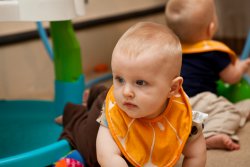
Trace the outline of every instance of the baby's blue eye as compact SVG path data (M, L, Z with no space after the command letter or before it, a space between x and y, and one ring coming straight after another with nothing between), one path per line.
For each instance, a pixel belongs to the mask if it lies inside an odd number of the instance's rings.
M125 82L124 79L118 76L114 78L116 79L114 80L116 80L120 83L124 83Z
M142 86L147 84L145 81L141 80L137 80L136 83L137 85Z

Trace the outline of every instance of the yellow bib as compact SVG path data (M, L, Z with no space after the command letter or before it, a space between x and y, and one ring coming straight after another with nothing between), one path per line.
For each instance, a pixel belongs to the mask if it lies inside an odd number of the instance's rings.
M178 96L170 98L168 105L165 111L159 116L153 119L144 119L146 118L135 119L128 117L125 112L120 109L117 105L114 98L113 93L113 88L112 86L107 95L105 103L105 113L109 128L112 136L122 153L131 164L139 167L143 166L158 167L169 167L174 165L180 157L181 153L190 133L192 122L192 114L190 105L189 105L187 97L182 88L180 90Z
M228 53L230 55L231 61L234 64L237 58L237 57L234 51L233 51L228 47L224 44L220 42L211 40L206 40L193 44L182 44L182 52L185 54L199 53L211 51L220 51Z

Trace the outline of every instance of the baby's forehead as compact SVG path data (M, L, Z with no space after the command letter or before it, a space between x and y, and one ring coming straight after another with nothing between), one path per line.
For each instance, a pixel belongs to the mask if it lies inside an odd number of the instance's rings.
M161 79L170 79L174 76L178 75L179 67L174 61L174 59L168 59L168 55L166 58L162 55L153 54L147 53L149 54L144 54L135 56L121 55L117 55L113 57L112 64L112 71L117 75L129 74L129 76L133 76L134 77L132 78L149 80L150 76L151 77L156 78L160 76L161 76Z
M171 68L175 66L175 62L179 61L178 59L174 58L175 56L168 55L160 53L142 52L143 53L135 54L131 54L121 53L113 56L112 63L116 63L117 66L124 65L130 67L130 68L137 67L137 69L143 68L145 71L150 70L159 72L162 70L168 70L168 68Z

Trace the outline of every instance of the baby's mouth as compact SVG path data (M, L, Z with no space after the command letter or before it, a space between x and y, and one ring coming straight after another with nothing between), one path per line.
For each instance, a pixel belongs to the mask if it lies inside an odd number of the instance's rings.
M128 108L136 108L138 106L134 104L129 102L124 102L123 105L124 106Z

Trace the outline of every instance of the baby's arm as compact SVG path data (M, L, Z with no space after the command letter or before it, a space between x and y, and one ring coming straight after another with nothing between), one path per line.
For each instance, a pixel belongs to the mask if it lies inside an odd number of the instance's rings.
M109 129L101 125L100 126L99 131L98 131L96 144L97 152L97 158L99 163L101 167L128 167L127 163L126 162L121 156L121 152L113 139L109 131Z
M203 134L200 134L198 137L190 141L187 141L186 145L185 146L183 151L184 159L182 165L182 167L205 167L206 161L206 145L205 140Z
M249 58L245 60L236 60L235 64L234 65L230 63L225 69L220 72L220 74L219 74L221 79L225 82L232 84L239 82L242 77L242 76L248 69L250 65L250 58Z

